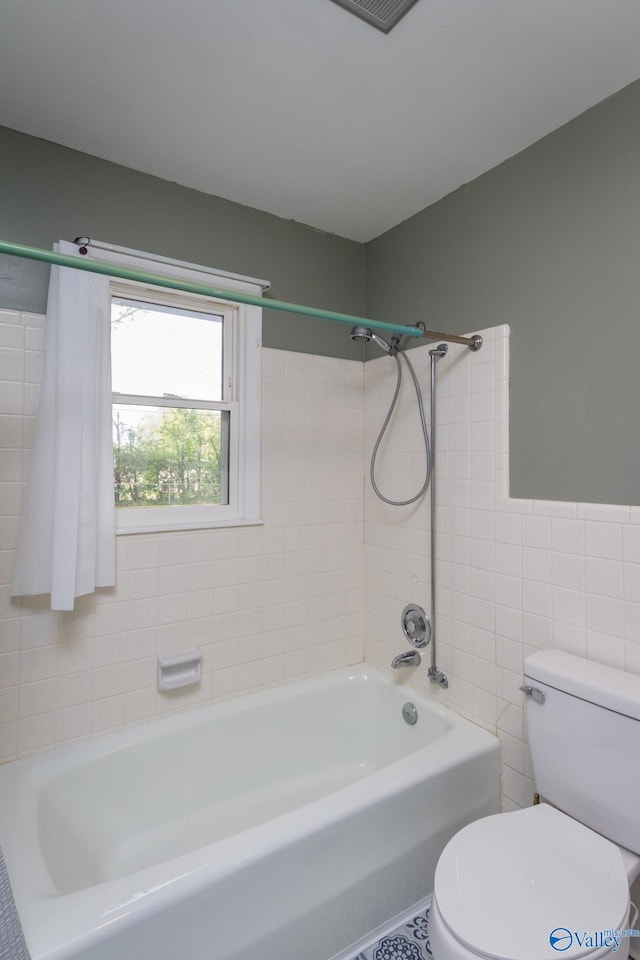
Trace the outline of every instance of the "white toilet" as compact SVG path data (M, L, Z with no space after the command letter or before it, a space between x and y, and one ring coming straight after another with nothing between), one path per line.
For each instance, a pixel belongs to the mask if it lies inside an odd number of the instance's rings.
M524 666L527 726L536 788L547 803L479 820L462 829L446 846L437 864L428 932L434 960L599 960L625 960L632 941L638 951L640 939L618 938L617 933L636 927L637 912L630 902L630 886L640 874L640 677L557 651L543 651L527 657Z

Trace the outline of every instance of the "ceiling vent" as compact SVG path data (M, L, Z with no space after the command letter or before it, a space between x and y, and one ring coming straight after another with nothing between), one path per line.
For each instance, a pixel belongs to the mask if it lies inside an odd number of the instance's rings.
M418 0L332 0L336 3L371 25L385 33L389 32Z

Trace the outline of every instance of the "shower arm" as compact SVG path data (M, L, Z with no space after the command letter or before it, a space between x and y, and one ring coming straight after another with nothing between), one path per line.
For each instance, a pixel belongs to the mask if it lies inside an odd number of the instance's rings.
M421 329L425 338L429 340L443 340L448 342L466 345L471 351L476 352L481 349L483 342L482 336L478 334L474 334L469 337L430 330L427 330L421 321L416 326Z
M384 322L257 296L150 273L108 263L0 240L0 252L8 255L113 277L216 298L239 303L353 325L358 324L404 336L431 339L441 339L466 345L472 350L479 350L482 344L482 336L465 337L426 330L422 323L412 326Z

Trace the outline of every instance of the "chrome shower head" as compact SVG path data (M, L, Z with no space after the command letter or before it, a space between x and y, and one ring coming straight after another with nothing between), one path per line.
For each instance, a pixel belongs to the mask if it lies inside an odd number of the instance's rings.
M364 326L355 325L350 332L350 337L354 342L369 343L373 336L371 329Z
M373 341L386 353L391 352L391 347L387 341L373 332L370 328L362 325L355 325L350 332L350 338L358 343L366 343Z

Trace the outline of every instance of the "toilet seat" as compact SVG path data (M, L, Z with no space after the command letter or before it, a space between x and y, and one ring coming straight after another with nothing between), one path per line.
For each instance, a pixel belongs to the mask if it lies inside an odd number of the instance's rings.
M548 960L549 956L573 960L611 956L611 944L598 943L596 934L625 927L629 908L629 887L621 853L614 844L546 803L524 810L488 817L466 826L446 846L436 868L434 890L438 914L447 931L470 955L500 960ZM553 947L550 936L557 938Z

